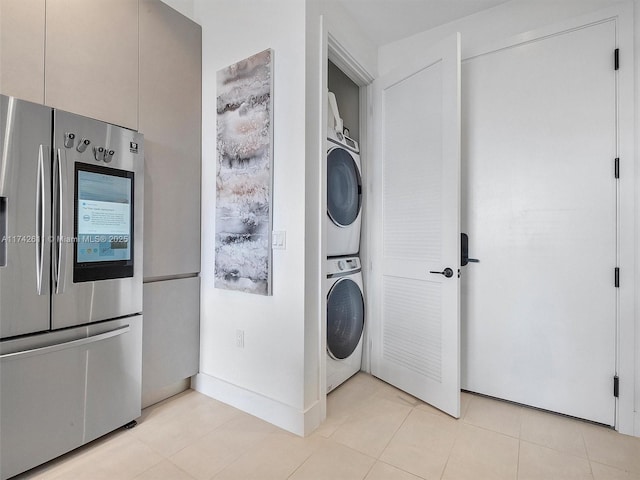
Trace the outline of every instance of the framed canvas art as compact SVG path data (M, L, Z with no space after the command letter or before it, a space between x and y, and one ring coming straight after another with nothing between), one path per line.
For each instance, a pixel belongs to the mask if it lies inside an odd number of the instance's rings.
M271 296L272 261L271 244L272 220L273 136L273 49L268 49L227 67L217 72L217 146L215 280L215 287Z

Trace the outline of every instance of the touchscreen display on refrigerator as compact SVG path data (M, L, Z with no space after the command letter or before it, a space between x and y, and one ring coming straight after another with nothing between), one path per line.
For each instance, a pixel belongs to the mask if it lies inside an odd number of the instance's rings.
M78 171L78 228L77 261L80 263L125 260L131 260L131 239L130 235L131 227L131 179L129 178L84 171Z
M132 246L133 234L133 173L128 171L98 166L76 163L75 208L75 231L76 235L74 281L88 281L131 276L133 261L133 250Z

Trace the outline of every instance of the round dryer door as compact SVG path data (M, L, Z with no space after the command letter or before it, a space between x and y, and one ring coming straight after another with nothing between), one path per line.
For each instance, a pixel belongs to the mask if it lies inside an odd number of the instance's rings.
M329 151L327 161L327 204L328 214L332 221L337 225L343 227L351 225L357 218L361 207L361 178L355 161L348 151L342 148L334 148Z
M347 278L343 278L334 284L329 293L327 300L327 351L334 359L341 360L349 357L357 347L363 332L364 324L364 301L360 287L353 281Z

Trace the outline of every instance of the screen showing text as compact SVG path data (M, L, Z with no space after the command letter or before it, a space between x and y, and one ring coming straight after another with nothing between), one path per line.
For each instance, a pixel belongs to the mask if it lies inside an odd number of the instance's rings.
M123 177L80 170L78 174L77 196L77 263L131 260L131 209L132 179Z

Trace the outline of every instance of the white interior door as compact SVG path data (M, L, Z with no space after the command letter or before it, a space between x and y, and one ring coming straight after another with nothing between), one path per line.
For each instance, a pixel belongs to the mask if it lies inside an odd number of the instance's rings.
M481 262L464 267L462 288L463 322L463 388L469 390L610 425L614 424L615 400L613 394L616 335L616 289L613 282L616 263L616 180L613 172L616 153L616 79L613 60L616 41L615 21L607 21L561 32L470 59L463 63L463 231L469 234L470 254Z
M381 156L382 218L382 256L379 283L381 291L379 316L372 332L372 374L425 401L455 417L459 416L460 391L459 340L459 270L460 248L459 210L460 140L460 42L457 34L423 54L418 63L395 71L377 80L376 92L379 108L378 145Z

